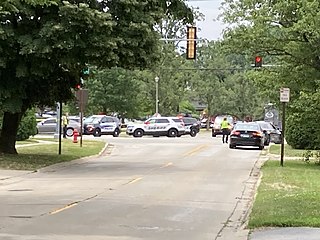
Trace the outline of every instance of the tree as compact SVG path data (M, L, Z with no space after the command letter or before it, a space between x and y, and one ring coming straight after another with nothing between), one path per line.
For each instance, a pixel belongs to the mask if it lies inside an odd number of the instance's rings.
M84 68L89 64L99 68L122 67L130 69L151 67L159 59L158 36L153 26L166 14L175 14L175 10L179 8L180 19L182 10L189 11L187 7L180 0L164 1L145 0L141 1L115 1L81 0L66 1L56 0L35 0L31 1L3 0L0 4L0 107L4 113L2 131L0 138L0 152L16 154L15 143L19 123L26 110L34 106L53 105L55 101L65 102L72 98L71 88L77 84L82 76Z
M112 68L110 69L102 70L98 70L95 72L93 77L87 80L85 85L89 92L89 100L87 110L88 113L95 113L102 112L110 114L114 114L116 113L121 116L131 118L140 116L140 99L142 99L141 94L141 85L144 83L138 77L138 71L126 70L122 68Z
M225 8L223 16L224 21L234 26L226 30L224 36L226 45L229 47L230 51L251 53L252 59L257 54L264 57L264 63L273 67L264 67L255 74L255 80L261 87L262 94L269 96L271 102L279 103L279 91L280 87L289 87L292 101L305 99L301 93L309 95L309 99L318 99L314 96L319 88L320 70L320 63L319 34L320 30L319 21L319 15L320 5L318 0L304 1L294 0L289 2L282 0L272 3L268 2L242 1L226 0L224 4ZM289 120L293 116L297 117L294 105L289 104L287 114ZM312 117L305 121L298 122L303 125L312 125L317 123L311 121ZM288 121L287 129L292 128L298 130L295 126L289 124L294 121ZM303 112L300 112L299 119L304 119ZM311 114L319 115L318 108ZM319 129L315 134L320 135ZM291 135L298 135L297 131Z

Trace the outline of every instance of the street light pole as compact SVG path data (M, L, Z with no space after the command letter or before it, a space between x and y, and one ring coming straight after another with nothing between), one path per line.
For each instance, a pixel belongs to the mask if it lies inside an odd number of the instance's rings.
M158 108L158 101L159 103L158 97L159 99L158 93L158 89L159 77L157 76L155 77L156 89L156 116L158 116L159 109Z

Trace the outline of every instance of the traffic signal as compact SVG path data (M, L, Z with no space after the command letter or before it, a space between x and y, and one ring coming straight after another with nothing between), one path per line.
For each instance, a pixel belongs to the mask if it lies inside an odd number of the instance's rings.
M186 58L189 59L196 59L196 27L187 26L187 51Z
M255 59L255 67L262 67L262 57L260 56L256 56Z
M77 83L74 88L76 91L82 89L83 88L83 84L81 83Z

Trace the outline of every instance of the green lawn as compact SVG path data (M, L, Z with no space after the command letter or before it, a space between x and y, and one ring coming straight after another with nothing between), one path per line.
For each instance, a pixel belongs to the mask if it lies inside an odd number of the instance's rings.
M34 170L57 163L69 161L80 158L84 157L98 154L102 150L106 143L101 141L88 141L86 140L82 142L82 148L79 143L73 143L71 139L63 139L61 146L61 155L58 154L59 145L57 139L53 139L32 139L25 141L17 142L16 147L19 155L3 154L0 155L0 168L3 169L28 170ZM49 144L31 145L39 141L45 141L50 142ZM20 146L25 145L27 146Z
M279 161L269 160L262 166L262 180L260 184L249 220L248 228L271 227L295 227L299 226L320 227L320 190L318 192L320 180L320 165L313 162L308 163L301 160L286 160L283 167L279 166ZM295 150L287 146L285 149L285 156L297 157L301 157L304 151L302 150ZM271 154L280 154L280 145L272 145L270 149Z
M304 152L306 152L306 150L297 149L293 149L292 147L288 145L284 145L284 155L287 157L302 157ZM280 155L281 153L281 144L277 144L275 145L271 145L269 149L269 153L271 154Z

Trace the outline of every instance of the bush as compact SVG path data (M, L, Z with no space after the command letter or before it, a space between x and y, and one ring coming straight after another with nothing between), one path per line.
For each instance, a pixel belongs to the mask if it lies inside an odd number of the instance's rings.
M34 112L34 110L30 110L26 112L24 116L23 116L18 129L16 140L19 141L25 140L29 138L29 137L37 134L36 122L36 118Z
M286 121L286 130L285 135L287 143L292 147L298 149L320 149L320 140L319 115L320 111L319 106L319 93L311 94L301 93L301 94L298 100L292 103L292 105Z

